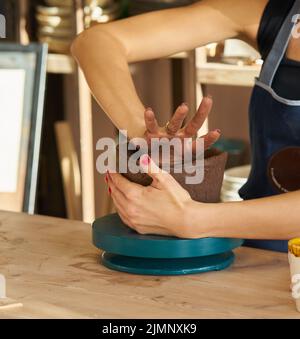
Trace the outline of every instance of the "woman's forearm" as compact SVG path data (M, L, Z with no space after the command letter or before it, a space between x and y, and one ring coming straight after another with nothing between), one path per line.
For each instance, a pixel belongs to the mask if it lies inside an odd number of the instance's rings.
M204 0L191 5L178 8L152 12L105 24L96 25L85 31L77 37L72 45L72 53L83 71L93 95L105 112L119 129L127 129L129 137L141 136L145 133L144 112L145 108L137 95L129 69L128 63L165 57L181 51L190 50L208 43L217 41L247 33L247 26L253 26L258 27L260 16L259 10L252 4L249 9L245 2L237 0ZM256 2L261 6L267 0L261 0ZM250 39L255 40L255 28Z
M196 237L208 236L215 237L228 237L248 239L282 239L284 240L300 236L300 191L288 193L270 197L238 202L232 202L216 204L201 204L193 202L188 209L188 215L194 217L186 217L190 219L189 226L194 228Z
M144 114L145 109L136 92L132 79L123 46L106 31L99 30L91 31L84 33L75 40L72 46L72 53L76 59L84 73L90 88L95 98L104 111L109 114L110 119L118 129L126 129L129 137L142 137L145 131ZM101 45L97 45L97 41L101 41Z

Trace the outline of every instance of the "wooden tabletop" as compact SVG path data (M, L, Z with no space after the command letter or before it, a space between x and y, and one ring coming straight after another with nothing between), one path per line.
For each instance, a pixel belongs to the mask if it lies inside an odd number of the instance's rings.
M290 282L287 255L273 252L244 248L236 250L236 260L233 266L225 271L186 276L163 277L155 276L138 276L109 270L99 263L100 253L91 243L91 226L85 223L47 217L5 212L0 212L0 273L5 275L7 282L7 296L23 303L23 307L0 311L0 318L173 318L300 318L289 290Z

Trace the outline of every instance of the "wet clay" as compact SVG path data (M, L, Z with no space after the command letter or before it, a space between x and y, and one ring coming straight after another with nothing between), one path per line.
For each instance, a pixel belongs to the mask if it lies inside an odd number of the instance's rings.
M227 153L214 149L205 150L204 163L204 180L199 184L186 184L185 180L186 176L194 176L194 173L187 174L183 169L182 173L175 173L170 165L170 173L181 186L189 192L193 200L206 203L214 203L220 201L220 194L227 157ZM146 173L134 173L128 172L121 174L132 182L145 186L149 186L152 182L152 178ZM127 150L127 159L135 152ZM118 168L118 156L117 157L117 170ZM116 155L118 155L118 147Z

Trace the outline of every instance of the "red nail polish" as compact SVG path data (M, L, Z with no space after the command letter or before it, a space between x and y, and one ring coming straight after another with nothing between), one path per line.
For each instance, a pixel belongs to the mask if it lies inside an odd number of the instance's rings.
M112 192L110 186L108 189L110 195Z
M143 155L141 161L143 165L148 165L150 163L150 159L148 155Z

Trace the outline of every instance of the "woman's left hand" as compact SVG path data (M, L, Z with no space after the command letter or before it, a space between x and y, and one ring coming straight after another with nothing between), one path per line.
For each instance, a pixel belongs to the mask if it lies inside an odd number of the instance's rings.
M148 155L143 155L140 160L140 165L143 171L151 176L153 180L151 186L146 187L130 182L120 174L116 173L108 173L106 178L109 188L112 197L118 213L123 222L136 231L141 234L156 234L174 236L182 238L194 238L195 236L187 221L186 212L189 206L193 201L187 191L181 187L171 175L157 167L157 165L152 161Z

